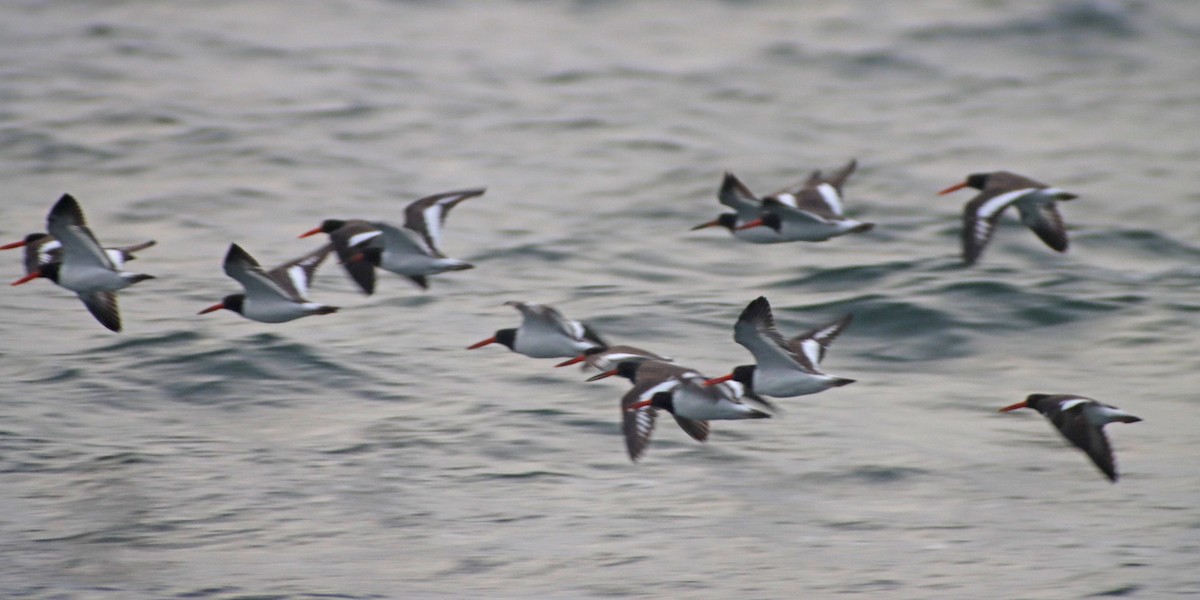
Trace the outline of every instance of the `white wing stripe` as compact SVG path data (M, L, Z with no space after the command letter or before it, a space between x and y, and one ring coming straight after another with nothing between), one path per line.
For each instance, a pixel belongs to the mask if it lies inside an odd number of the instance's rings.
M840 197L835 187L828 183L821 183L816 188L832 212L838 216L842 216L843 210Z
M1026 194L1037 191L1037 188L1027 188L1001 194L991 199L982 204L976 211L977 218L982 219L989 219L997 213Z
M1074 399L1070 400L1064 401L1059 405L1059 411L1066 411L1071 409L1078 405L1087 403L1089 400L1081 399Z
M381 231L371 231L369 232L365 232L354 235L349 238L348 243L351 247L359 245L381 235Z

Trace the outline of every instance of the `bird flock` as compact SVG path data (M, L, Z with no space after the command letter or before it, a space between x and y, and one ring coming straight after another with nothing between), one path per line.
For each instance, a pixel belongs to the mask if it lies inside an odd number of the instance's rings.
M778 329L767 297L752 299L733 325L733 339L751 353L755 363L736 366L723 376L709 377L670 358L634 346L610 345L586 323L567 318L552 306L520 301L506 302L522 315L519 327L502 329L466 349L472 350L495 344L532 358L567 358L555 366L579 364L598 371L589 381L620 375L634 384L620 400L622 430L629 459L637 462L648 448L659 411L666 411L689 436L704 443L709 437L710 421L770 418L780 410L769 398L799 397L850 384L856 380L824 373L820 365L830 345L853 321L850 314L787 339ZM396 273L426 291L431 275L474 268L470 263L445 256L440 249L441 231L449 212L462 201L484 195L484 187L430 195L406 206L403 225L359 219L328 219L299 237L327 234L329 242L305 255L267 270L237 243L230 245L223 262L224 273L242 285L243 293L230 294L198 314L228 310L255 321L274 324L340 310L308 299L310 284L317 269L332 252L357 286L367 295L375 293L377 269ZM43 277L74 293L101 325L117 333L122 329L116 292L155 276L123 270L138 252L154 246L154 240L123 247L104 248L88 227L79 201L65 193L48 212L45 233L33 233L0 249L24 248L24 276L11 283L15 286ZM722 226L737 240L760 245L801 241L815 242L871 231L875 226L843 215L843 187L858 165L853 159L829 177L816 170L801 184L760 198L732 173L726 173L718 192L719 202L735 211L695 226L692 231ZM1056 202L1074 199L1076 195L1012 172L971 173L965 180L938 192L944 195L969 187L979 192L964 205L962 216L962 258L967 265L978 262L1005 210L1015 204L1021 220L1050 248L1065 253L1069 240ZM1112 422L1134 423L1141 419L1112 406L1078 395L1031 394L1023 401L1000 409L1001 413L1028 407L1043 414L1069 442L1082 449L1109 480L1116 483L1119 474L1103 427Z

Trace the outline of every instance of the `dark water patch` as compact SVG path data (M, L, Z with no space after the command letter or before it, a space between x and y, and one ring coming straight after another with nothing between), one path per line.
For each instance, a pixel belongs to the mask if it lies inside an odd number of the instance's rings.
M620 435L619 426L616 415L612 420L580 419L571 419L563 420L562 423L568 426L586 430L594 433L606 435Z
M177 330L155 335L148 335L120 338L112 343L81 352L85 355L108 355L140 352L144 350L161 349L173 349L200 341L203 337L200 333L190 330Z
M1110 590L1099 592L1085 596L1088 597L1120 597L1132 595L1143 589L1143 586L1139 584L1128 584Z
M467 557L459 560L456 566L438 573L438 577L461 575L476 575L485 573L509 564L505 561L482 557Z
M491 473L476 476L470 479L477 481L504 480L563 479L574 478L571 474L550 471L533 470L529 471L504 473ZM509 520L526 520L539 517L535 516L531 516L520 519L509 518Z
M838 482L849 482L873 485L887 485L903 483L929 475L930 471L924 469L909 467L874 465L862 465L846 471L827 471L812 473L801 476L801 480L829 483Z
M1179 260L1200 260L1200 247L1177 240L1159 231L1144 229L1105 229L1075 233L1074 239L1089 245L1096 244L1098 252L1115 252L1121 254L1132 254L1150 258L1167 258Z
M189 129L183 132L169 137L168 141L173 142L185 147L195 145L226 144L231 142L238 135L232 128L207 125Z
M112 454L96 457L91 461L95 466L100 467L111 465L120 466L158 462L147 454L135 452L122 452L120 453Z
M539 131L543 130L558 131L577 131L609 128L613 126L612 122L596 117L548 117L539 119L527 119L510 122L508 127L517 131Z
M918 265L917 261L892 261L894 262L816 270L801 276L771 283L767 286L771 289L789 288L800 289L807 291L834 292L860 288L867 285L877 285L889 276L908 271Z
M1026 329L1030 326L1053 326L1093 318L1096 313L1114 312L1142 302L1144 298L1135 294L1123 294L1108 298L1100 299L1065 295L1058 289L1048 292L1031 291L1031 285L1020 286L999 281L977 279L946 284L937 290L937 296L940 301L954 309L966 312L966 319L976 328L981 326L997 330Z
M607 147L618 150L638 151L671 154L677 154L688 150L690 145L686 142L662 138L624 138L626 139L607 140L602 144Z
M923 306L915 300L903 301L875 294L856 297L833 304L815 305L811 308L834 313L852 313L855 317L850 329L855 337L880 340L884 344L874 349L859 350L860 354L882 362L906 362L936 360L960 357L969 354L970 336L960 331L959 326L952 313Z
M575 253L555 249L544 241L538 241L529 243L505 247L492 248L485 252L467 257L468 262L483 264L502 260L515 259L525 259L555 263L564 261L575 257ZM505 236L522 237L533 233L526 230L506 230L502 232Z
M49 375L36 379L22 380L27 383L56 383L69 381L78 379L84 375L84 370L77 368L61 368Z
M1140 6L1130 2L1107 0L1073 0L1059 3L1043 14L1009 19L993 24L948 25L944 24L922 27L910 33L909 37L917 41L935 41L945 39L960 39L974 41L1061 36L1070 38L1085 37L1132 37L1138 33L1136 14Z
M203 588L187 592L183 592L176 595L177 598L183 598L187 599L194 598L208 598L219 594L232 593L239 590L235 587L227 586L225 587L215 587Z
M61 170L87 169L109 160L119 158L119 154L96 147L60 140L49 134L14 128L0 129L0 155L11 161L28 161L27 170L37 173L46 173Z

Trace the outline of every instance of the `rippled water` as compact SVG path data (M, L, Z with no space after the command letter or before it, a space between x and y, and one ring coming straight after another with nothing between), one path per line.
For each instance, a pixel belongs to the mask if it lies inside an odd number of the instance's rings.
M1200 534L1196 334L1200 215L1196 108L1200 95L1200 6L1192 1L654 2L119 1L68 3L17 0L0 7L0 171L4 180L2 242L42 228L46 210L63 191L77 195L104 242L160 241L129 267L159 276L122 293L125 334L106 333L70 294L42 281L1 293L0 588L18 598L812 598L855 595L877 598L1166 598L1200 591ZM547 302L592 323L613 341L644 346L715 375L750 358L731 338L731 325L746 302L767 294L786 333L853 312L856 320L836 343L824 366L857 384L781 403L785 413L772 420L719 424L705 446L664 423L641 464L625 459L616 404L626 387L500 350L463 348L517 322L504 300ZM443 246L478 269L436 277L428 294L389 274L368 299L331 263L317 275L313 298L344 307L340 314L273 326L197 311L238 289L219 269L224 249L235 240L268 265L313 248L295 236L330 216L399 219L404 204L425 194L479 185L490 189L450 215ZM714 194L725 169L765 194L853 157L862 165L846 188L850 213L880 225L871 233L815 244L749 246L717 230L687 231L721 211ZM933 195L969 173L1005 168L1080 194L1062 208L1072 234L1071 252L1058 256L1008 217L979 265L965 269L958 260L958 212L970 194ZM994 412L1034 391L1079 393L1114 403L1146 421L1109 427L1123 480L1112 486L1037 415ZM17 253L2 256L8 278L21 275Z

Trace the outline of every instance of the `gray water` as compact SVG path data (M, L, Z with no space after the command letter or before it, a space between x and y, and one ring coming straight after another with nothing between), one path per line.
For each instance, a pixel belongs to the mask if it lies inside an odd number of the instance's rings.
M102 242L160 241L129 267L159 276L122 293L125 334L104 331L71 294L43 281L0 292L0 589L11 598L1001 598L1174 597L1200 593L1200 409L1196 323L1200 315L1200 138L1200 4L1190 0L1056 2L1002 1L409 2L358 0L16 2L0 5L0 242L42 229L47 208L65 191L78 197ZM586 374L490 347L467 353L464 347L518 321L506 299L550 303L619 342L643 346L715 375L751 358L731 338L733 319L757 295L767 295L786 334L853 312L856 318L825 360L826 370L859 382L815 396L780 400L784 413L770 420L718 424L704 446L664 421L642 462L628 462L618 428L623 381L582 382ZM198 311L239 288L219 267L231 241L270 265L301 255L319 242L295 237L330 216L400 220L404 204L425 194L482 185L489 191L450 214L443 249L478 268L436 277L427 294L386 273L373 297L363 297L333 262L319 272L311 295L343 312L274 326ZM861 167L845 189L850 214L880 224L873 232L818 244L739 244L721 230L687 231L721 211L714 194L725 169L765 194L857 156ZM1073 241L1067 255L1053 254L1009 215L978 266L965 269L958 258L959 210L970 194L934 195L970 172L1009 169L1080 194L1062 207ZM1121 407L1146 421L1108 427L1123 479L1109 483L1035 412L995 413L1032 392L1080 393ZM19 252L0 254L3 277L20 277Z

